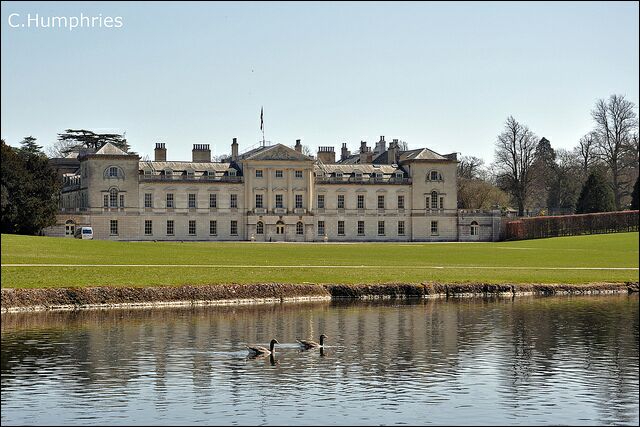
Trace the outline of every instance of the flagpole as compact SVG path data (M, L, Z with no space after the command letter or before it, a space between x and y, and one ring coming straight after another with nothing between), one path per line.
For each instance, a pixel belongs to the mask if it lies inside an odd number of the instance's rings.
M265 144L264 128L263 119L263 107L261 107L261 127L263 138L262 143L264 148Z

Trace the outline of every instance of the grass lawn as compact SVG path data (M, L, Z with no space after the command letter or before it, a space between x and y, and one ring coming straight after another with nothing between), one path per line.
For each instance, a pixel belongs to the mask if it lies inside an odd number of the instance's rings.
M1 236L1 287L38 288L42 287L124 285L131 286L236 283L416 283L426 281L508 283L573 283L638 281L638 232L491 243L359 243L355 244L319 243L315 244L230 242L120 242L7 235ZM5 264L64 264L56 266L13 266Z

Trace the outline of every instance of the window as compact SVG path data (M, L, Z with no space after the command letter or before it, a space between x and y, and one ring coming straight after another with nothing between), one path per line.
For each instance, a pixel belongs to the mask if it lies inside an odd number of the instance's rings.
M237 220L232 220L230 226L230 234L233 235L237 235L238 233Z
M294 175L296 179L300 179L303 178L303 171L301 170L296 170Z
M147 208L152 208L152 193L145 193L144 198L144 207Z
M378 195L378 209L384 209L385 207L385 196L383 195Z
M304 233L304 227L302 222L297 222L296 227L296 235L303 235Z
M475 221L473 221L470 226L470 234L471 236L475 236L479 235L479 226L477 222Z
M396 180L402 180L404 176L403 172L396 172L395 175Z
M275 200L276 208L283 208L283 195L281 194L276 194L275 196Z
M362 172L357 171L356 173L355 171L355 180L358 181L362 181L362 176L363 178Z
M166 227L166 234L169 235L174 235L174 220L167 220Z
M258 208L263 208L263 195L261 194L256 194L255 197L255 207Z
M283 171L281 170L276 170L275 173L275 178L283 178Z
M357 209L364 209L364 204L365 202L364 195L357 195Z
M358 221L357 226L357 232L359 236L364 236L365 234L365 222L363 221Z
M263 222L259 221L258 221L256 225L256 234L261 235L265 234L264 233L264 226Z
M429 177L431 181L441 181L442 179L442 178L441 174L437 171L431 171L430 173L430 177Z
M399 236L401 236L405 235L405 222L403 221L398 221L398 227L397 231Z
M209 234L212 235L217 235L217 221L215 220L210 220L209 223Z
M437 209L438 207L438 193L435 191L434 190L431 194L431 209Z
M324 221L318 221L317 226L317 235L319 236L323 236L325 233L325 225Z
M444 197L441 196L440 199L440 209L443 209L444 207Z
M124 208L125 206L125 196L122 194L121 193L119 197L120 201L120 207Z
M379 172L376 172L375 175L375 180L379 181L382 180L383 176L383 174Z
M191 235L196 235L196 220L189 220L188 225L188 234Z
M188 196L188 207L191 208L196 208L196 194L192 193L189 193Z
M237 208L237 194L231 194L230 197L230 207L233 208Z
M105 193L103 200L103 205L104 207L108 207L109 205L109 195L106 195Z
M216 208L217 206L217 194L210 194L209 199L209 207L212 208Z
M343 176L342 172L339 171L335 173L335 177L339 180L342 180Z
M282 221L278 221L276 224L276 234L280 235L285 233L285 226L283 222Z
M434 235L438 235L438 221L431 221L431 234Z
M258 178L263 178L263 170L256 170L255 173L255 177Z
M186 173L188 179L193 179L195 175L193 170L187 170Z
M109 192L109 206L112 207L117 207L118 197L118 191L115 189L111 189Z
M110 220L110 235L118 235L118 220Z
M404 209L404 195L398 195L397 198L398 209Z
M232 177L235 177L237 175L237 171L235 169L231 169L228 171L228 175Z
M337 208L340 209L344 209L344 195L338 195L337 198Z
M144 234L147 235L152 235L152 220L145 220L144 227Z
M385 222L383 221L378 221L378 235L384 235L385 233Z
M325 196L319 194L317 197L317 208L322 209L324 209L325 205Z
M144 176L149 176L153 175L153 171L149 169L145 169L144 172Z
M171 177L173 175L173 171L171 169L167 169L166 171L165 169L165 176Z
M114 166L113 166L109 168L109 177L118 177L118 168Z
M338 226L338 235L343 236L344 236L345 232L344 221L338 221L337 228Z
M303 206L303 196L300 194L296 194L295 197L295 208L302 208Z
M166 207L169 208L174 208L174 197L173 193L168 193L166 196Z

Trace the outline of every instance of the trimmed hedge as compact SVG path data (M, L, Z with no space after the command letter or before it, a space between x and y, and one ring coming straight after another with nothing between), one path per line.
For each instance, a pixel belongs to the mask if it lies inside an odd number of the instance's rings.
M635 210L558 216L546 216L527 218L507 222L505 240L515 240L577 235L584 234L597 234L621 232L639 231L639 211Z

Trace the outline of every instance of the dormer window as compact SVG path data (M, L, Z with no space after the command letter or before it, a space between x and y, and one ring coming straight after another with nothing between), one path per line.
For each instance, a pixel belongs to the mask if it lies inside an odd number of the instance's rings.
M194 176L194 171L192 170L187 170L186 172L187 178L193 178Z
M383 174L379 172L376 172L375 175L375 179L377 180L381 180L383 178Z
M403 179L404 175L403 172L396 172L395 175L396 179L400 180Z
M342 179L343 175L342 172L338 171L335 173L335 177L338 179Z
M166 169L164 172L165 176L171 176L173 175L173 171L170 169Z
M362 172L358 171L356 171L355 174L355 179L359 181L363 180L362 179Z
M236 175L236 170L234 169L230 169L228 173L229 176L235 177Z

